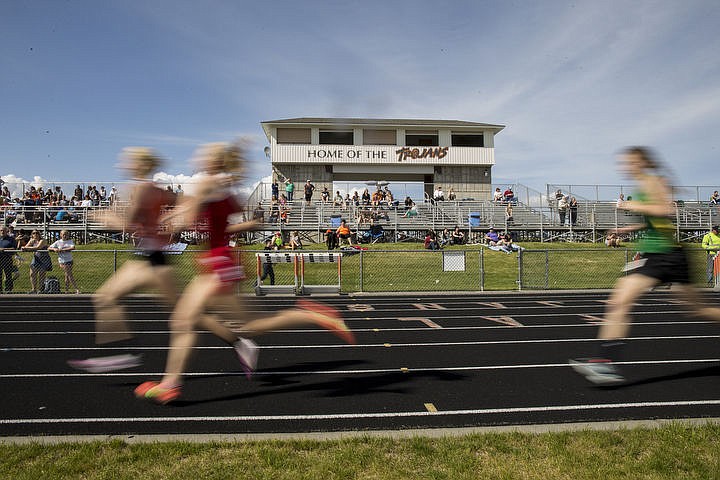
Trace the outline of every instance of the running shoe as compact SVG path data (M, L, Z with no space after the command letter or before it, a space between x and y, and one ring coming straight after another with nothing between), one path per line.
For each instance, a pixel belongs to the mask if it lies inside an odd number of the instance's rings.
M241 338L232 344L240 362L243 370L247 378L250 379L256 368L259 353L259 349L256 343L251 340L243 338Z
M136 397L150 400L158 404L164 405L175 400L181 396L181 386L174 386L169 388L161 387L159 382L149 381L143 383L137 387L134 391Z
M75 369L93 373L102 373L131 368L142 365L142 355L123 354L112 356L90 358L82 360L67 360L68 365Z
M340 312L336 309L327 305L305 299L300 299L296 304L298 308L312 312L320 315L321 317L316 319L316 323L320 326L330 331L348 344L356 344L355 337L343 320Z
M579 374L583 376L589 381L594 384L607 386L621 384L626 380L620 373L617 367L609 359L591 358L581 358L579 359L571 359L569 362L571 367Z

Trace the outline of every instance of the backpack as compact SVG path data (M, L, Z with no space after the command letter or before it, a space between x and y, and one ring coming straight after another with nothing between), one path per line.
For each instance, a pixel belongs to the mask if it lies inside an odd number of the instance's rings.
M44 282L43 285L42 293L49 294L60 294L60 283L57 277L53 276L48 276Z

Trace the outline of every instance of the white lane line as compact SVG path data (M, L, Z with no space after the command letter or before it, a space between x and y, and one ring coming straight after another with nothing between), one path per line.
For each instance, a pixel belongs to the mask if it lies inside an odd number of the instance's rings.
M577 405L534 406L524 407L472 409L430 412L430 411L378 412L324 414L268 415L223 416L131 417L44 418L10 419L0 419L0 424L12 425L31 424L69 424L122 423L229 422L296 421L307 421L374 418L420 417L431 416L486 415L545 412L564 412L602 409L606 410L621 409L682 407L693 406L713 406L720 405L720 400L679 400L681 401L638 402Z
M252 375L259 377L265 376L316 375L353 375L399 373L438 372L518 370L550 368L572 368L568 363L554 363L550 364L487 365L483 366L433 367L408 368L404 367L369 369L339 370L318 370L272 371L257 371ZM37 378L66 378L89 377L135 377L162 376L163 372L121 372L93 373L49 373L27 374L0 374L0 379ZM652 365L664 365L707 364L720 363L720 358L708 359L655 360L616 362L617 365L631 366ZM183 375L188 377L237 376L244 376L244 372L192 372Z
M594 338L550 339L511 340L481 341L449 342L392 343L392 347L436 347L459 346L490 345L548 344L557 343L592 342L596 342L598 339ZM0 352L21 351L19 352L78 351L103 350L107 351L116 350L168 350L167 346L130 346L126 347L0 347ZM263 350L322 349L345 348L387 348L387 343L381 344L358 344L354 345L342 344L296 345L272 345L258 346ZM687 336L658 336L632 337L627 340L635 341L662 340L688 340L719 339L720 335L689 335ZM217 350L228 349L228 346L196 346L195 349L202 350Z

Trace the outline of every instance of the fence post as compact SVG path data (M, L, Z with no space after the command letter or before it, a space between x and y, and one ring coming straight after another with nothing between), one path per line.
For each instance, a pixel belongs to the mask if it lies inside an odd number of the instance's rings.
M484 248L481 248L479 254L479 261L480 273L479 271L480 279L480 291L484 291L484 258Z
M363 276L364 250L360 250L360 255L359 276L359 291L362 292L364 291L363 286L364 279Z
M115 248L113 251L113 272L117 272L117 251Z
M545 250L545 289L547 290L549 287L549 250Z
M522 285L523 263L523 250L518 251L518 281L517 279L518 290L521 291L522 289Z

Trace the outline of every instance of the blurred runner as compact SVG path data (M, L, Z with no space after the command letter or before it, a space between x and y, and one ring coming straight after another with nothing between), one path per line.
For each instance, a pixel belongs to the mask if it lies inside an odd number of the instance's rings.
M702 307L700 298L690 284L688 260L681 246L675 239L675 227L671 220L674 211L671 200L671 186L662 174L662 167L649 148L643 147L628 147L620 157L622 171L636 182L640 192L632 195L633 201L626 201L617 207L644 216L644 223L623 229L620 233L635 230L642 230L643 234L638 246L641 255L626 267L627 274L618 280L610 297L604 321L599 330L600 347L595 357L569 360L573 369L591 382L598 385L611 385L626 381L615 362L621 359L625 339L629 333L631 322L629 315L634 302L650 289L664 283L677 283L676 288L696 314L720 321L720 308Z
M207 234L209 251L198 260L203 271L186 287L171 317L171 335L165 374L160 382L148 381L135 388L135 396L163 404L173 401L181 395L182 378L197 340L197 328L210 331L234 349L242 367L248 378L256 366L259 347L248 337L284 328L306 324L315 324L327 329L349 343L354 343L354 338L337 311L327 306L307 300L298 302L298 307L282 311L270 317L247 322L239 296L235 292L237 283L245 279L243 267L228 245L230 235L248 230L257 225L255 221L229 225L228 220L231 215L243 211L231 189L243 167L243 146L238 144L215 143L202 146L195 157L205 175L197 189L197 193L172 215L173 219L180 217L180 224L194 219L199 229ZM236 334L218 315L208 313L209 306L217 309L219 305L232 324L245 324Z
M104 222L131 231L137 240L138 260L127 260L98 290L94 298L96 325L96 343L101 344L129 339L132 335L128 328L125 309L117 302L123 297L140 288L151 287L159 290L168 307L174 305L177 298L176 282L172 267L168 264L162 248L169 242L169 234L161 231L160 218L164 209L174 206L176 198L174 194L155 185L151 179L152 174L159 168L162 162L160 158L153 150L143 147L127 147L121 154L121 166L135 183L132 191L130 206L125 218L120 218L108 211L103 213ZM73 368L96 373L135 367L141 364L141 355L128 354L68 361Z

